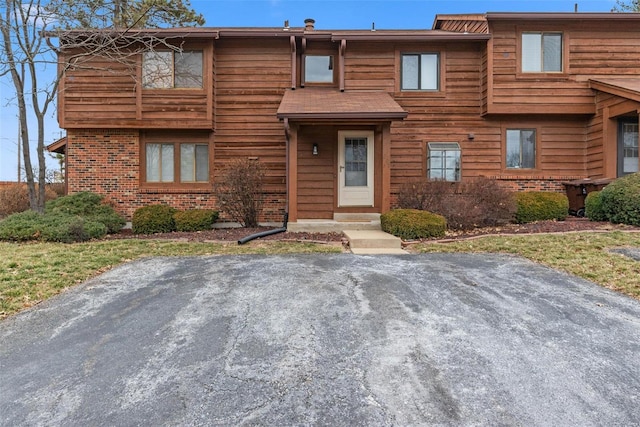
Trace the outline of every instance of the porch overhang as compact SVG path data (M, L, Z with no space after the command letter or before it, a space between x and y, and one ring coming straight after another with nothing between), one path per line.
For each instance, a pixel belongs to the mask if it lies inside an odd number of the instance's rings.
M640 102L640 78L612 78L610 79L589 79L590 88L631 100L638 102Z
M324 89L307 88L296 90L286 90L277 112L277 117L282 120L286 119L295 121L332 120L338 121L349 120L390 121L401 120L407 117L408 113L386 92L360 92L342 91L331 89Z
M65 136L47 146L46 147L47 151L51 152L52 153L65 154L66 147L67 143L67 137Z

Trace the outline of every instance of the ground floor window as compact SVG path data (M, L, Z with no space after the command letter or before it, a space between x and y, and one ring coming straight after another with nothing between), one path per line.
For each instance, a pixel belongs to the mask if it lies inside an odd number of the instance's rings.
M536 167L536 129L506 129L506 168L513 168L532 169Z
M179 141L174 142L158 141L154 137L146 138L143 145L144 175L146 183L181 184L207 183L209 179L209 166L210 162L209 149L209 144L190 141L186 141L189 137L188 133L175 139L185 139L184 143ZM206 139L202 136L198 136L193 138L196 141Z
M433 180L460 181L461 150L458 143L444 143L432 142L428 144L428 156L427 161L428 179Z

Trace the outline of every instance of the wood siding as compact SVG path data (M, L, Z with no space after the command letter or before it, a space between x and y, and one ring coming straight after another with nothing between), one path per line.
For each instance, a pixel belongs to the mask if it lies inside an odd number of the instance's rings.
M215 64L215 139L214 182L218 178L230 161L237 158L255 158L263 164L267 170L266 191L269 195L265 203L265 207L268 217L275 221L281 221L284 213L286 158L286 142L283 124L275 116L284 92L291 85L291 59L288 39L247 40L239 39L217 40L214 60Z
M617 174L617 148L618 128L617 119L626 116L638 117L640 110L640 103L598 91L596 98L596 115L589 121L587 129L585 166L588 176L594 178L615 178Z
M125 62L110 61L105 58L96 58L84 59L65 73L59 93L59 123L62 128L88 128L93 127L110 128L163 129L212 129L213 109L213 84L212 77L213 55L213 41L185 44L185 49L194 48L203 50L203 89L143 89L141 85L140 56L133 56Z
M639 75L637 64L640 59L639 34L637 24L630 22L616 22L614 31L611 21L594 21L582 22L576 21L531 23L518 21L518 23L498 22L490 22L493 48L490 55L492 69L490 75L491 80L490 89L487 95L488 113L591 114L595 113L594 95L588 84L588 78L607 76L612 77L626 77ZM518 46L522 31L541 31L562 32L565 49L564 68L563 73L519 73L520 52Z

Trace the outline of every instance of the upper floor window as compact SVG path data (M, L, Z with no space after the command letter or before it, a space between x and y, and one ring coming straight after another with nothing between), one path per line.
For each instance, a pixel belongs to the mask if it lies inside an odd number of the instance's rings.
M334 83L334 58L330 55L306 55L304 58L305 63L304 76L304 83Z
M419 54L402 54L401 67L401 90L429 90L434 91L439 90L439 55L436 53L423 53Z
M146 52L143 54L142 75L143 88L202 88L203 82L203 52L199 50L191 51L158 51Z
M562 64L563 60L562 49L562 33L552 32L530 32L522 34L522 72L562 72Z
M461 150L458 143L428 143L428 160L427 158L428 179L433 180L460 181L460 176Z
M536 154L536 129L506 129L506 168L516 168L531 169L535 168Z

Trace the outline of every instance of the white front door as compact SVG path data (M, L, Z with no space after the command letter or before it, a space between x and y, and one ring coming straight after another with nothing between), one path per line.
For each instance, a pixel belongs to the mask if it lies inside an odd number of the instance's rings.
M374 131L340 131L338 134L339 140L338 163L338 206L365 206L370 207L374 205Z

